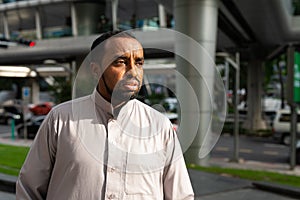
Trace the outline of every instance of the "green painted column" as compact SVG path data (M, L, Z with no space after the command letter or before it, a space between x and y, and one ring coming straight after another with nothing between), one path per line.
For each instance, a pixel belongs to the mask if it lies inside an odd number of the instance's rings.
M294 55L294 102L296 103L300 103L300 54L299 52L295 52Z

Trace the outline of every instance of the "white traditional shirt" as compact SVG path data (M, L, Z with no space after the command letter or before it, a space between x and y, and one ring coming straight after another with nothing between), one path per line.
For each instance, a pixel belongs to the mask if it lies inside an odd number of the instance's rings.
M136 100L131 100L118 109L113 109L110 103L104 100L96 90L91 95L61 104L52 109L41 126L28 154L17 181L16 190L17 199L79 200L126 199L160 200L167 199L195 199L179 143L171 124L167 118L150 107Z

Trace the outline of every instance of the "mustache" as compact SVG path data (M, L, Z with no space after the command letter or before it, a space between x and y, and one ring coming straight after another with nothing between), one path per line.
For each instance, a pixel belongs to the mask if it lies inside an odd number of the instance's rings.
M138 79L134 77L126 77L120 81L121 84L132 83L137 83L138 87L139 86L141 85L141 81Z

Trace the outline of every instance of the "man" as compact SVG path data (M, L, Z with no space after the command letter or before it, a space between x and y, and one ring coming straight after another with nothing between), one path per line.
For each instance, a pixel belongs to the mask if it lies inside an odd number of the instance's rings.
M96 88L92 94L57 106L50 112L41 126L19 175L17 183L17 199L47 199L51 200L104 199L195 199L178 140L170 122L163 115L144 104L134 99L142 85L144 57L142 45L132 36L124 32L110 32L104 34L93 42L91 54L91 70L94 76L99 78Z

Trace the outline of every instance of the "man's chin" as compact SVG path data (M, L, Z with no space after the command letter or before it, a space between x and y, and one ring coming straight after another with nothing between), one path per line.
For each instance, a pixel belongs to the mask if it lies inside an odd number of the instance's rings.
M128 100L136 98L138 94L138 91L118 91L117 93L117 91L113 93L112 98L113 99L117 101L128 101Z

